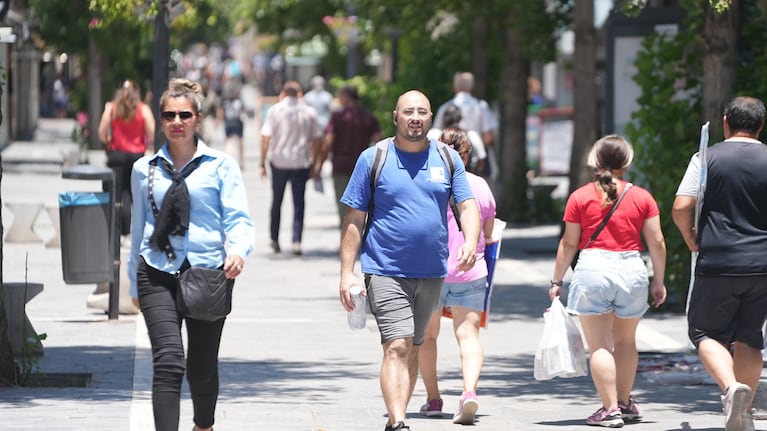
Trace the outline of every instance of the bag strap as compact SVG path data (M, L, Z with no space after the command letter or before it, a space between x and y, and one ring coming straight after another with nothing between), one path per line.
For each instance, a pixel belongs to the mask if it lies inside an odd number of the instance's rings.
M633 185L632 183L627 183L626 186L610 210L606 215L600 224L592 235L587 243L583 248L587 248L591 243L593 243L599 234L603 229L610 218L617 208L624 197L628 191Z

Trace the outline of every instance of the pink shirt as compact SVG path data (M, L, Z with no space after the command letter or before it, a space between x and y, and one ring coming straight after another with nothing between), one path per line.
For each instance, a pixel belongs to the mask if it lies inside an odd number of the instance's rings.
M484 259L485 239L483 226L486 220L495 218L496 204L492 192L484 179L467 171L466 176L479 209L480 217L480 233L477 248L477 259L473 268L465 272L457 273L456 268L458 264L456 258L459 249L464 243L464 236L458 229L453 212L448 208L448 244L449 248L448 267L448 274L444 282L452 283L473 281L487 276L487 267Z

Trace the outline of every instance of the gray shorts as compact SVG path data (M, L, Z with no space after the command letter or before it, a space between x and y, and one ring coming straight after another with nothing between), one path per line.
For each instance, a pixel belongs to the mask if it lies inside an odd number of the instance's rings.
M382 344L397 339L413 338L413 345L422 345L427 326L432 314L436 309L444 279L440 278L433 278L421 279L393 277L365 274L365 282L369 307L376 320L380 332Z

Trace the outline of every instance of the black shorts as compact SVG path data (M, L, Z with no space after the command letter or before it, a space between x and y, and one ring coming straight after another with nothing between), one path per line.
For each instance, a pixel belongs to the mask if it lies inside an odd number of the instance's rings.
M745 276L709 276L697 275L690 300L688 316L688 337L697 346L703 339L713 339L726 346L736 341L744 343L751 347L762 350L764 344L762 330L767 314L767 275Z
M243 122L240 120L225 120L225 133L227 137L236 136L242 138L243 136Z

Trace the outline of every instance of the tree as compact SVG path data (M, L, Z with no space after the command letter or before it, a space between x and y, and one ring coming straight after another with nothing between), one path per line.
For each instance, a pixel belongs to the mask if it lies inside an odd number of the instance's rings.
M596 37L594 25L594 0L580 0L574 3L573 15L575 42L573 69L574 84L573 88L574 122L573 139L569 175L569 188L571 192L592 179L586 165L589 149L597 139L597 112L596 85L594 80L596 75Z

